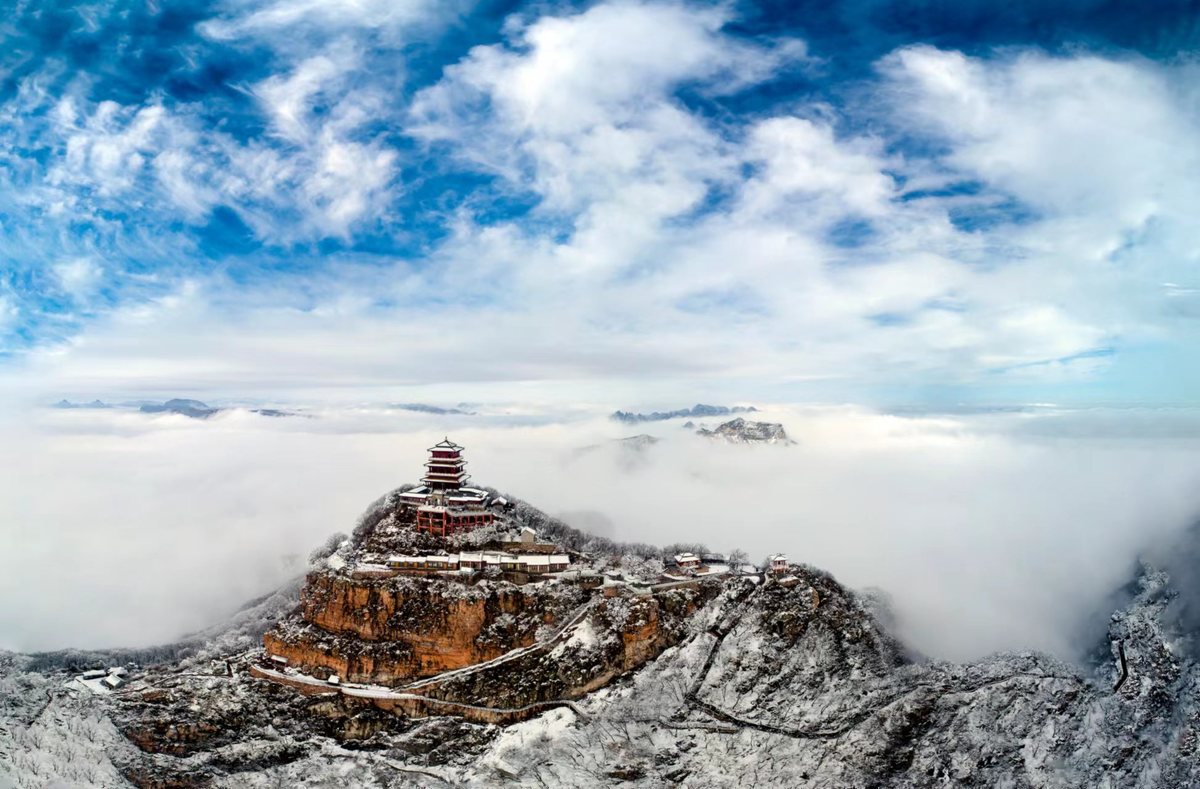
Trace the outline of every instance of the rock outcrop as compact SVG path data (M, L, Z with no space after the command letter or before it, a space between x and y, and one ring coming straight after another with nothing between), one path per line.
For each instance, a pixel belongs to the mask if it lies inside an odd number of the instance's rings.
M701 428L696 432L699 435L732 443L743 444L777 444L788 445L796 443L787 436L782 424L752 421L740 417L724 423L713 429Z
M532 645L541 627L553 628L584 601L584 593L576 587L517 586L484 582L471 586L456 581L427 578L354 579L326 568L309 574L298 611L264 636L267 652L287 659L289 665L319 677L334 673L344 680L391 685L490 660L516 648Z

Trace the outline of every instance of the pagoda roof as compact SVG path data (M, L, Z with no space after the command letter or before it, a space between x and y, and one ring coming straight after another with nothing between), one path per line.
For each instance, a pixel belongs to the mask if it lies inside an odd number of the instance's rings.
M432 451L436 449L443 449L456 450L460 451L465 448L450 441L447 436L440 442L429 448L427 451Z

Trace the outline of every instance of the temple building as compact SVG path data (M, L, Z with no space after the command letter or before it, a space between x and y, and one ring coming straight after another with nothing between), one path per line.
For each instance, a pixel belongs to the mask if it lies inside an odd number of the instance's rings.
M446 438L428 449L429 457L425 464L426 471L421 481L423 485L400 494L402 500L416 506L416 530L445 536L491 524L495 517L486 507L490 495L486 491L464 485L470 477L465 470L466 462L462 454L464 448Z
M453 443L447 437L443 441L428 449L430 457L426 462L426 474L421 480L431 491L454 490L461 489L469 477L465 470L466 461L462 456L463 447Z

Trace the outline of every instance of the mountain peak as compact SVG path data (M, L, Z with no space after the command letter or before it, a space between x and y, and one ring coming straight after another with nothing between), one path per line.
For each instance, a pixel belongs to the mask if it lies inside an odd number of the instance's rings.
M715 439L720 439L730 443L747 444L770 444L791 445L796 443L787 436L782 424L746 420L740 416L720 425L714 429L700 428L696 434Z

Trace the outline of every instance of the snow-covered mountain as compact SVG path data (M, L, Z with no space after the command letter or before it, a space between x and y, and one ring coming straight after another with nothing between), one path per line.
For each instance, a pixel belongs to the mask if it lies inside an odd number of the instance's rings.
M777 444L788 445L796 443L787 436L782 424L746 420L742 416L719 425L716 429L701 428L696 431L698 435L738 444Z
M301 601L296 585L246 607L228 625L159 651L0 656L0 786L215 786L515 786L1120 787L1178 789L1200 785L1200 670L1187 647L1187 566L1174 578L1162 567L1144 563L1128 590L1128 599L1110 618L1106 643L1093 666L1076 666L1036 653L1005 654L961 665L913 657L889 631L878 598L854 593L818 569L796 564L779 573L698 578L690 587L647 593L642 607L600 594L594 608L574 607L537 648L443 680L436 696L470 710L517 713L519 701L579 687L581 693L523 721L506 725L472 722L458 714L413 718L380 709L368 686L355 698L329 689L310 696L251 676L261 634ZM628 557L599 558L603 546L522 505L518 513L612 567L639 572ZM657 621L656 653L639 653L632 669L614 663L652 622L635 618L652 604ZM127 663L129 684L111 691L77 678L83 668ZM407 580L404 615L454 623L454 611L424 610ZM351 605L351 597L307 598L305 605ZM390 594L387 581L362 581L376 596ZM491 638L513 625L497 609ZM364 617L381 616L364 597Z

